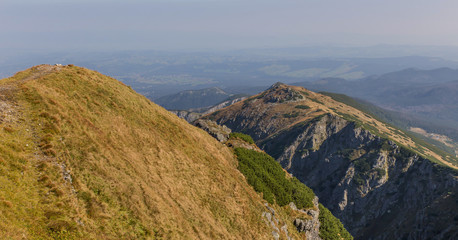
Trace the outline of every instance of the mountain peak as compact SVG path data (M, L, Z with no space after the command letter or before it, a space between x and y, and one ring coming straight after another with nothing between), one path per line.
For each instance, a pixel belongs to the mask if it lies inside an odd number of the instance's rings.
M302 96L301 92L291 86L278 82L277 83L273 85L259 96L261 98L266 102L274 103L293 102L297 101L305 99L304 98L304 96Z
M308 91L304 88L295 86L291 86L280 82L277 82L269 88L263 92L258 95L257 98L262 99L267 103L279 103L294 102L301 101L305 99L305 95L308 95Z
M276 83L272 85L272 86L268 88L268 90L281 88L283 87L287 87L287 85L281 82L276 82Z

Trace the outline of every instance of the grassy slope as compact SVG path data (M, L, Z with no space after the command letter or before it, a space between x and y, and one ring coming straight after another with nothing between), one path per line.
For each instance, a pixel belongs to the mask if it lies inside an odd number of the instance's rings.
M405 119L401 116L396 115L397 113L386 110L370 104L371 103L360 102L346 95L326 92L321 93L328 96L337 101L344 103L370 115L377 120L382 121L395 126L402 129L405 134L415 141L415 142L432 150L445 158L448 156L453 156L449 159L453 162L458 163L458 159L453 158L455 149L453 149L434 139L428 138L416 133L408 131L409 125L410 123L408 119ZM413 124L417 124L414 121ZM432 127L434 131L434 126Z
M266 238L271 236L260 216L263 209L260 198L246 183L243 177L237 170L237 162L230 150L202 131L190 125L149 101L118 81L79 67L54 67L43 65L19 73L12 77L0 81L0 88L7 89L0 93L3 97L0 126L0 239L44 238L127 239L150 238L208 238L219 239ZM6 111L8 106L13 112Z

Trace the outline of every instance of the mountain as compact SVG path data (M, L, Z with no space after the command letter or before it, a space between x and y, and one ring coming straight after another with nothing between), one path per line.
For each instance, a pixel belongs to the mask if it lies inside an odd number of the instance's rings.
M308 199L313 199L313 205L302 206L300 201L295 200L297 206L279 206L276 201L265 201L250 184L238 168L241 156L235 156L234 150L219 142L204 131L193 126L150 101L119 81L96 72L71 65L61 66L39 65L0 81L0 239L273 239L299 239L309 236L335 238L336 234L352 239L337 219L319 204L312 191L308 191ZM303 185L296 185L297 189L309 189ZM262 159L269 159L264 152Z
M272 49L247 49L235 51L187 52L145 51L96 51L84 52L80 51L52 52L35 52L27 51L16 54L6 54L7 49L2 49L0 59L0 79L9 76L16 72L40 63L59 63L66 64L71 63L92 69L96 69L102 73L116 78L152 100L184 90L217 87L222 88L226 91L230 89L249 94L256 94L266 88L256 90L257 86L267 86L279 79L289 83L301 81L313 81L317 79L330 77L354 80L374 75L379 75L408 68L431 69L442 67L458 68L458 62L449 60L451 56L450 52L457 48L445 51L448 55L436 56L435 50L428 51L418 50L406 51L406 46L398 47L377 46L373 48L343 48L323 47Z
M366 100L388 109L411 114L440 125L444 125L458 130L458 70L447 68L441 68L430 70L422 70L410 68L401 71L389 73L378 76L374 76L354 81L349 81L342 79L324 79L313 82L306 82L296 83L297 85L306 87L316 91L323 91L341 93Z
M212 106L227 99L233 95L226 92L221 89L216 87L203 89L195 90L190 90L182 91L178 93L161 97L155 100L156 103L162 106L167 109L172 110L185 110L195 108L200 108Z
M380 121L368 114L324 95L312 92L304 88L277 83L262 93L203 117L224 125L235 131L250 135L261 148L276 159L287 171L311 188L331 212L339 218L356 239L453 239L458 237L457 217L458 160L453 156L433 148L426 144L417 142L402 131Z

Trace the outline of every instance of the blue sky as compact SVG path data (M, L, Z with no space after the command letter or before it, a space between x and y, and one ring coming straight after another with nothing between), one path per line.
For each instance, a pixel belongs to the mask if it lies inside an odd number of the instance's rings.
M323 45L346 46L364 46L381 44L430 45L458 45L458 1L452 0L302 0L180 0L126 1L91 0L0 0L0 49L85 50L170 49L226 49L260 47L278 47Z

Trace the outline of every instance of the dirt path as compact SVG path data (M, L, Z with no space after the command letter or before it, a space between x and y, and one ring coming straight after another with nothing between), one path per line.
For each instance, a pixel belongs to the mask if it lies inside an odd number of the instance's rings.
M17 100L16 95L20 85L28 81L39 78L53 72L59 71L63 66L40 65L32 68L32 74L24 78L15 81L5 82L0 80L0 131L2 128L11 129L22 133L24 137L32 139L35 145L36 150L33 154L36 160L44 160L48 159L39 148L39 139L36 133L34 124L24 115L24 107L20 105Z
M17 81L5 83L0 82L0 123L11 124L17 123L20 117L21 109L14 97L19 85L20 85L27 81L33 80L53 72L58 71L62 68L62 66L42 65L38 65L40 66L33 67L32 74L25 78Z

